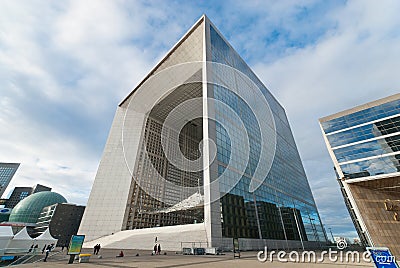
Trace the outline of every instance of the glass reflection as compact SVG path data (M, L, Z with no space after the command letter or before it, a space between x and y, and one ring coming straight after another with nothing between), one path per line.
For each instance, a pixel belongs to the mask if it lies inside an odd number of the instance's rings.
M240 179L237 185L232 188L231 180L220 180L219 185L222 198L220 199L222 232L224 237L233 237L298 240L309 241L325 241L326 239L310 188L300 159L286 115L282 107L241 58L221 37L214 29L210 26L211 46L211 55L212 61L232 66L245 74L258 86L268 102L272 110L278 135L277 139L276 152L273 165L264 183L253 194L248 191L251 178L258 163L262 144L260 144L260 130L256 119L250 108L240 97L224 87L213 85L213 92L214 98L230 106L240 117L245 125L249 135L250 154L245 173ZM225 171L232 178L239 176L234 169L235 164L229 163L229 158L232 151L229 137L221 124L229 124L234 127L238 125L230 119L225 117L226 111L217 107L215 111L217 117L216 130L217 160L219 176ZM233 79L230 77L221 77L221 79Z

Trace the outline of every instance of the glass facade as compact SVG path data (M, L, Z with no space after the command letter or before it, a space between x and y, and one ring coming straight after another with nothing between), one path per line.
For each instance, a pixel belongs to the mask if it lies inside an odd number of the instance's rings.
M346 179L350 179L364 177L400 172L400 100L392 100L388 102L380 104L329 120L320 123L339 166L339 170Z
M203 194L203 174L201 171L197 172L191 172L180 169L168 160L162 144L162 129L165 125L166 118L173 108L188 99L201 96L202 83L192 83L194 84L180 86L172 92L153 108L146 120L140 149L134 174L140 181L133 180L133 187L130 199L130 204L125 229L136 229L175 225L199 223L204 221L204 206L164 213L164 209L170 208L172 204L176 204L191 195L193 189L198 189L201 194ZM169 127L165 137L168 142L168 148L179 148L185 157L193 161L200 157L199 144L202 139L202 120L194 120L187 123L180 132ZM173 143L179 140L179 145ZM186 187L192 187L185 191ZM175 139L172 137L180 137Z
M400 181L400 93L392 96L366 104L320 119L320 123L327 146L335 166L337 177L345 203L361 241L364 246L386 245L396 257L400 254L399 240L400 234L398 215L398 207L391 207L387 205L400 199L400 193L398 188Z
M247 165L243 175L236 173L240 168L229 162L232 153L231 142L225 129L222 125L230 124L231 128L237 129L236 133L240 133L240 126L227 116L223 108L215 106L216 124L215 142L217 146L217 156L218 174L212 175L217 178L225 171L232 179L219 180L220 198L222 233L223 237L254 238L289 240L318 241L325 242L326 238L320 219L288 122L285 112L281 106L240 57L211 25L210 30L210 43L209 52L213 62L224 64L234 68L249 77L262 93L269 105L272 111L277 134L276 139L276 151L271 170L256 191L250 192L249 187L257 165L264 165L259 162L262 145L260 141L261 130L253 111L243 99L232 91L221 85L212 85L212 97L224 103L234 110L243 122L248 134L250 153L248 161L239 155L236 159L247 161ZM236 176L241 176L239 182L233 186Z
M35 224L43 208L57 203L67 203L67 201L64 197L57 193L53 192L49 192L45 191L46 192L41 192L31 195L24 199L16 205L12 212L8 221L13 222L30 223Z
M17 170L20 164L18 163L0 163L0 197L2 196L6 188Z

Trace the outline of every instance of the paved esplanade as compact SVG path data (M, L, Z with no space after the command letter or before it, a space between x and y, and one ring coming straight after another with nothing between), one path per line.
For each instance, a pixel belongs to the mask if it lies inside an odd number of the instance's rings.
M234 259L232 253L227 253L223 255L214 256L210 255L196 256L183 255L172 252L167 252L167 255L157 255L151 256L151 251L129 250L124 250L124 258L118 258L114 257L121 251L116 249L101 249L100 253L102 257L101 259L94 255L90 259L90 263L79 263L76 261L72 264L67 264L68 257L65 253L56 255L48 259L48 262L39 262L31 264L20 265L21 268L30 267L67 267L71 268L76 267L166 267L244 267L248 268L257 267L281 267L288 268L292 267L299 268L314 267L339 268L353 268L374 267L373 263L333 263L327 260L322 263L292 263L268 262L262 263L257 260L257 252L242 252L241 259ZM93 253L91 249L84 249L82 253ZM140 256L135 256L138 252Z

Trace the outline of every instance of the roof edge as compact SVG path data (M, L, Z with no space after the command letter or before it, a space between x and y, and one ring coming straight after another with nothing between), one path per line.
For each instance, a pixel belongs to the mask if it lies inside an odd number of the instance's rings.
M122 106L132 95L149 77L153 75L159 66L177 49L187 38L207 17L204 13L194 24L178 41L165 55L151 70L141 81L137 86L133 88L129 94L120 102L118 106Z
M335 119L344 116L354 113L373 107L399 99L400 99L400 93L389 96L370 102L360 105L354 107L331 115L320 118L319 121L321 123Z

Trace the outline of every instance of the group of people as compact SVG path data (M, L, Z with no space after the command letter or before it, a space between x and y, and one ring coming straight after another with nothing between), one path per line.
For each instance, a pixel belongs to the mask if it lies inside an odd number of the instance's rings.
M34 250L38 248L38 244L34 245L36 244L32 244L28 252L36 251Z
M101 248L100 244L96 244L94 247L94 255L98 255L99 252Z
M158 255L162 254L161 253L161 246L162 245L158 244L159 245L155 244L153 250L153 254Z
M45 259L44 257L43 261L46 262L49 255L49 254L54 247L54 243L47 245L45 244L43 248L42 249L42 254L45 253Z

